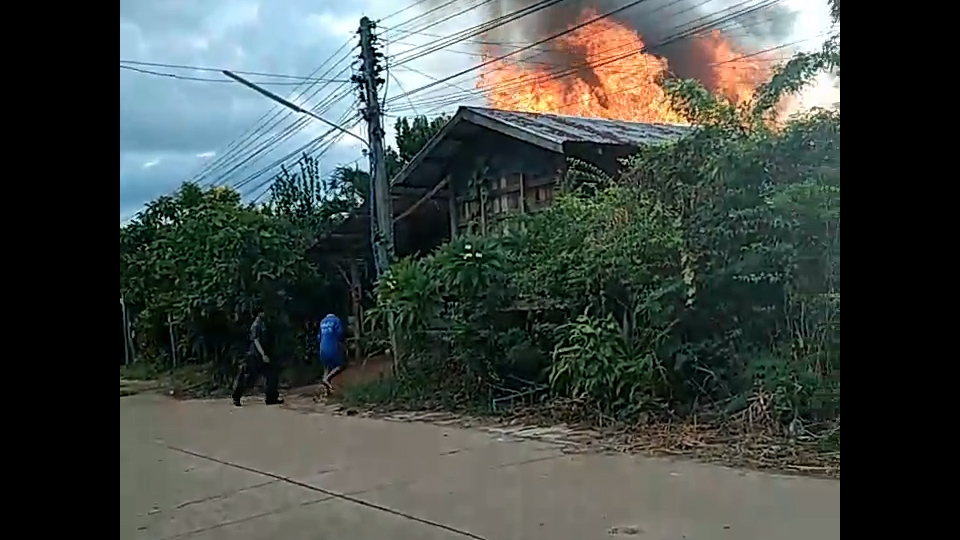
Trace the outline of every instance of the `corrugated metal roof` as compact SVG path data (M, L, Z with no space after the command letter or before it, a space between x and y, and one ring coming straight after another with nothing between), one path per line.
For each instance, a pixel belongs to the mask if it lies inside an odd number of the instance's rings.
M692 127L683 125L640 123L605 119L510 111L477 107L463 107L473 113L487 117L494 121L508 124L550 140L559 145L570 142L581 142L601 144L632 144L641 145L673 140L689 132Z

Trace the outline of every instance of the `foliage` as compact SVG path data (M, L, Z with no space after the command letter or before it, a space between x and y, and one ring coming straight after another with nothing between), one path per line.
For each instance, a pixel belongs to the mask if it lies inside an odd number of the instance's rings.
M310 237L286 220L271 219L269 215L241 204L238 193L221 187L204 191L194 184L186 184L172 196L162 197L148 205L134 222L121 229L121 289L128 304L137 315L135 325L148 355L170 361L174 352L181 359L191 358L219 363L225 376L229 372L232 359L240 354L245 343L246 328L255 305L262 301L271 318L279 322L288 311L289 297L303 297L303 291L319 286L322 277L305 259ZM170 324L174 330L176 348L170 349ZM281 330L277 338L282 342L285 337ZM278 331L287 325L277 324Z
M426 144L436 134L445 126L449 119L445 114L432 119L422 116L414 117L412 122L405 117L399 118L395 125L398 157L401 163L405 164L410 162L413 158Z
M789 426L839 418L840 109L813 111L776 126L767 120L781 96L799 89L820 70L839 68L839 36L816 54L799 56L780 70L750 106L737 108L717 99L693 80L664 83L675 107L699 127L675 142L643 148L625 162L617 179L582 164L571 164L550 209L514 218L516 223L500 236L459 238L427 257L396 264L377 289L378 310L394 318L403 365L417 373L397 382L402 391L425 387L469 400L487 396L514 375L548 382L556 394L588 402L605 413L623 419L637 418L641 412L686 413L709 408L734 412L760 395L770 397L768 414Z
M235 361L248 347L246 334L254 306L263 303L269 320L272 357L292 360L286 365L297 378L309 378L316 369L302 363L315 357L315 321L324 311L345 312L348 293L330 255L314 248L324 233L347 217L368 197L370 176L353 166L339 166L324 178L318 157L304 155L292 168L282 167L271 184L269 202L260 206L242 204L239 193L228 188L204 189L186 182L175 194L158 198L120 231L120 284L136 336L138 353L161 367L169 367L175 354L180 363L212 363L222 383L229 378ZM396 169L413 156L447 120L441 117L432 121L422 118L397 120ZM176 344L171 346L171 327Z
M387 176L393 179L416 155L446 124L451 118L445 114L430 119L424 116L415 116L412 121L404 117L399 118L395 124L396 134L395 138L396 148L389 146L386 150Z

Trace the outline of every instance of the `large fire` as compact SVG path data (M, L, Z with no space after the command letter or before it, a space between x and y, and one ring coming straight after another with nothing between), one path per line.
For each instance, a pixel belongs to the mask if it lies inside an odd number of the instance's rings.
M640 36L632 30L611 19L601 19L550 42L551 52L574 58L567 69L539 59L542 55L522 60L506 59L490 64L477 81L477 88L484 90L491 106L500 109L614 119L643 122L685 123L685 119L673 109L660 83L669 73L668 61L652 54L638 53L645 45ZM710 61L711 80L703 83L735 104L749 100L757 86L769 76L768 60L759 55L746 57L721 35L719 31L693 37ZM499 57L503 52L489 48L484 51L486 57ZM598 16L596 12L589 11L582 14L581 22Z

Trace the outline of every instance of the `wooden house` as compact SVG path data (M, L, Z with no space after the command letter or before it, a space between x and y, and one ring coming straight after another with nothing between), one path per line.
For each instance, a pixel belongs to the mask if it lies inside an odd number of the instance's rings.
M439 133L392 179L391 192L393 202L394 242L397 256L424 254L464 232L488 233L497 230L498 219L511 212L534 212L551 204L557 182L567 170L571 159L581 160L612 175L618 172L620 160L644 145L673 140L690 131L688 126L637 123L602 119L508 111L475 107L461 107ZM323 251L328 260L333 257L351 291L352 311L356 321L361 319L362 283L370 283L371 238L370 207L365 203L348 219L319 242L315 249Z
M551 203L557 181L566 171L572 158L587 163L612 175L617 173L622 159L644 144L655 144L677 138L690 130L687 126L636 123L602 119L518 112L476 107L461 107L447 124L392 181L396 249L399 256L426 252L463 232L487 233L496 229L498 219L506 213L535 211Z

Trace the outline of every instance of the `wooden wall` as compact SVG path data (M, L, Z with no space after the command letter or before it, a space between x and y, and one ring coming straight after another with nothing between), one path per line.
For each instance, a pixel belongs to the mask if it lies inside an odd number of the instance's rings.
M473 155L460 161L473 166L461 167L451 173L452 196L450 214L451 231L454 235L468 233L486 234L500 230L501 219L509 214L534 212L552 204L554 187L564 167L564 156L549 152L535 146L502 136L491 137L472 147ZM478 149L483 149L482 154L476 155Z

